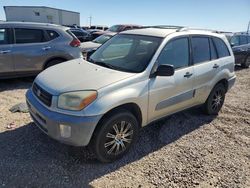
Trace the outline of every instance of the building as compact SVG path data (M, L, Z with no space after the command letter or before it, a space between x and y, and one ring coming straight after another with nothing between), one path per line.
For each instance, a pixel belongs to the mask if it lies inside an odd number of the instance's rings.
M79 26L80 24L80 13L71 11L53 8L42 6L4 6L4 8L6 16L6 21L13 21L32 22L49 23L61 25L75 25Z

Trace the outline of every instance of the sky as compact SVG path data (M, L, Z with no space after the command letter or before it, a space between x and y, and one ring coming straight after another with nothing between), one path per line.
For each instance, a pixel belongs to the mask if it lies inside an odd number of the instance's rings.
M0 20L5 20L5 15L3 6L46 6L80 12L81 25L88 25L90 14L92 17L92 25L96 24L99 25L106 25L110 26L116 24L129 23L143 25L177 25L193 27L229 31L245 31L250 20L250 0L125 0L121 1L115 0L56 0L0 0Z

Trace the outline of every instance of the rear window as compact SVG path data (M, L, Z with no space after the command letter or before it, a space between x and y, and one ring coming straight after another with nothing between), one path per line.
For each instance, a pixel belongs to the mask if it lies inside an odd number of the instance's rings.
M226 57L226 56L230 56L229 50L228 49L225 43L221 39L213 37L213 40L218 53L219 58Z
M54 39L59 37L59 34L57 32L50 30L48 30L46 31L49 38L49 40L54 40Z
M37 29L30 29L16 28L15 31L15 36L16 42L17 44L30 43L38 43L45 42L46 40L43 30Z
M195 64L208 61L210 60L210 53L209 42L209 38L207 37L192 37L192 46L193 56L193 60L194 64Z

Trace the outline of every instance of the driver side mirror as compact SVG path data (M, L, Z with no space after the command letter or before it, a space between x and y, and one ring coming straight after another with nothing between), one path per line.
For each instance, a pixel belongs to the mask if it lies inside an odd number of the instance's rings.
M156 76L170 76L174 75L175 70L173 65L165 64L161 65L159 65L155 73Z
M231 47L234 47L235 45L235 43L230 43Z

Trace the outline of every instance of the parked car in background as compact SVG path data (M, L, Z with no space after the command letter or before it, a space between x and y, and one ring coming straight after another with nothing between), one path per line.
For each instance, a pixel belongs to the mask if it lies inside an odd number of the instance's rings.
M82 29L70 29L70 31L81 41L79 42L83 42L90 41L92 38L91 34L86 31Z
M107 26L97 25L93 25L88 28L91 30L96 30L94 29L99 30L100 30L104 31L108 29L110 27Z
M250 33L245 32L242 32L238 33L225 33L230 43L234 53L236 64L241 64L241 66L245 68L249 68L250 64Z
M35 75L45 69L56 64L73 59L82 57L81 51L79 47L80 46L80 42L69 29L68 27L61 26L49 24L36 23L14 22L4 22L0 24L0 78L5 78Z
M109 32L117 33L128 30L139 29L143 27L144 26L129 24L122 24L118 25L114 25L110 27L110 28L105 31L101 31L93 32L92 34L92 38L94 39L100 36Z
M31 89L27 91L26 98L30 113L36 125L45 133L51 137L64 143L76 146L84 146L89 145L100 161L109 162L121 157L129 150L136 139L141 128L161 118L198 105L202 105L205 113L209 115L216 115L222 108L227 91L233 86L236 78L234 70L234 56L231 48L225 36L216 33L198 30L184 29L146 28L148 29L133 30L120 33L113 37L101 46L85 61L81 59L55 66L39 74L35 80Z
M91 53L107 41L115 35L117 33L113 33L111 32L106 34L105 34L98 37L92 41L82 43L80 47L82 51L84 59L85 57L85 60L88 56L88 53Z

